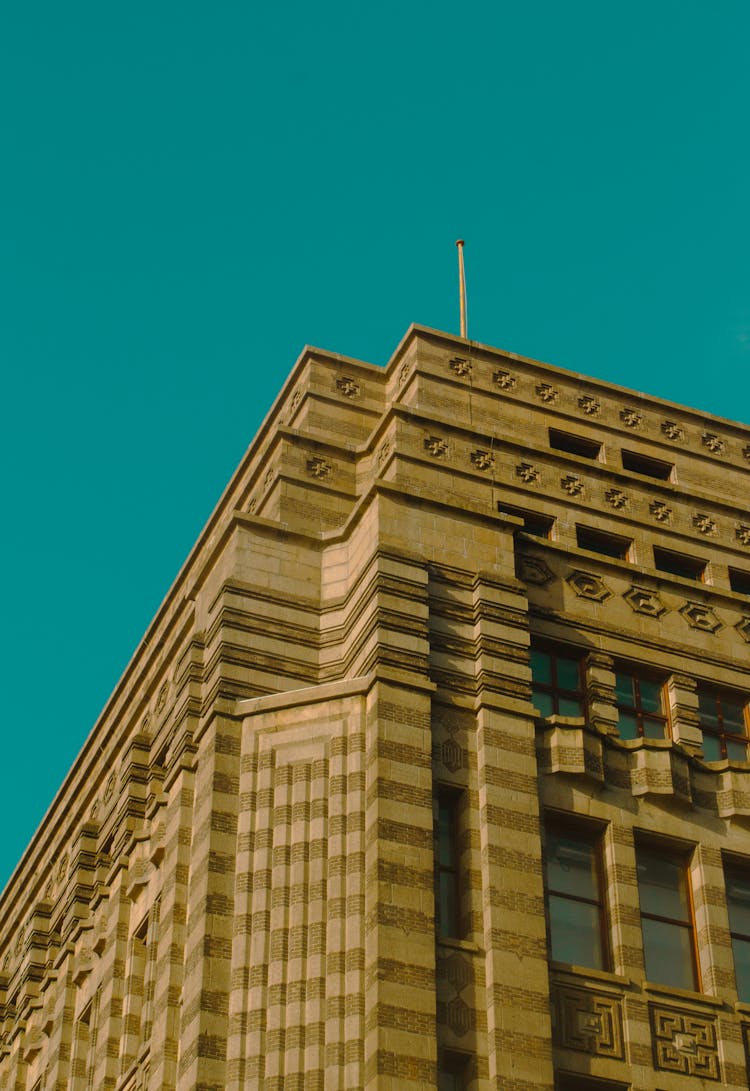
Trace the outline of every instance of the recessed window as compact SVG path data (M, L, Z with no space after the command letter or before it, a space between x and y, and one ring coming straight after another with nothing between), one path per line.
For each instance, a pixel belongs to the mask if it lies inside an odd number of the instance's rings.
M618 535L577 525L576 530L577 543L580 548L618 559L626 560L630 559L632 540Z
M437 1087L438 1091L462 1091L467 1085L467 1080L471 1067L471 1055L457 1051L444 1050L439 1052L438 1065L438 1078Z
M623 469L661 480L670 481L674 480L674 464L623 449L621 453Z
M705 761L717 761L726 758L736 761L746 761L748 757L748 701L741 696L705 686L698 686L699 710L699 725L703 735L703 752Z
M702 581L705 575L707 561L654 546L654 556L655 566L658 570L685 578Z
M435 838L436 874L436 907L437 927L439 936L445 938L460 938L460 893L459 815L461 792L447 787L437 793L437 814Z
M750 868L733 862L724 862L726 894L738 997L741 1002L750 1003Z
M618 727L620 738L630 741L639 737L656 738L664 738L666 734L667 721L664 698L664 685L662 681L636 673L627 668L616 668L615 675L616 702L619 716Z
M731 589L740 594L750 596L750 572L742 570L736 569L729 567L729 580Z
M641 845L637 850L637 870L644 954L647 980L674 987L695 990L700 987L695 953L693 913L689 886L686 854L672 852L648 845Z
M591 459L600 459L602 446L600 442L578 435L549 428L549 439L550 447L572 454Z
M584 707L581 663L580 658L573 654L557 650L544 648L531 648L531 660L533 703L543 718L556 714L563 716L578 717L582 716Z
M555 1080L555 1091L628 1091L628 1086L624 1083L571 1073L559 1072Z
M550 930L551 959L596 969L608 969L608 957L604 923L605 918L602 892L599 835L575 826L549 821L546 826L545 849L545 871L547 904Z
M513 516L522 519L524 523L523 530L532 535L544 538L550 538L552 529L555 521L553 517L502 502L498 502L498 513Z

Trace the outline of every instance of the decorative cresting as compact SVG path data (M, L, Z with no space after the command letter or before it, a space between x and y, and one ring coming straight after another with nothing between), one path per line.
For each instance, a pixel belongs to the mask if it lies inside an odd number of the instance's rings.
M570 474L561 477L560 482L561 487L569 496L578 496L582 495L584 488L583 480L575 474Z
M520 556L517 560L517 577L527 583L539 586L544 586L554 578L554 574L545 562L540 558L525 556Z
M472 364L470 360L460 357L455 357L449 360L449 367L458 377L466 377L470 375L472 371Z
M424 439L424 447L432 457L440 457L446 454L448 449L448 444L446 440L439 436L431 435Z
M598 415L601 407L599 401L591 395L581 395L578 399L578 405L585 415L592 416Z
M716 522L712 517L705 513L698 512L693 515L692 520L693 525L701 534L708 535L715 535L717 527Z
M486 471L490 469L494 466L495 458L491 451L484 449L477 449L471 453L470 458L472 465L477 469L481 471Z
M493 374L493 382L502 389L508 391L514 390L517 384L517 377L509 371L504 369L496 369Z
M580 570L575 570L566 577L566 581L579 597L601 603L612 597L613 593L601 578L596 574Z
M672 510L664 501L652 501L649 505L649 512L657 522L667 523L671 522L672 514Z
M577 988L558 984L553 987L552 1002L553 1037L556 1043L563 1048L614 1059L624 1060L622 1003L619 997L601 991Z
M650 1004L649 1008L652 1036L654 1062L656 1069L717 1081L721 1078L715 1017L661 1004Z
M521 462L516 466L515 473L525 484L537 484L541 482L541 473L531 462Z
M714 634L724 628L723 624L714 611L703 603L689 600L678 610L690 627L705 632Z
M437 960L437 1022L448 1027L456 1038L463 1038L476 1027L476 1015L473 1000L474 975L471 960L467 955L454 951L448 954L439 954Z
M661 430L664 435L671 440L675 441L684 439L684 431L682 427L674 421L668 420L664 420L661 424Z
M657 592L649 588L632 585L623 595L624 599L634 612L655 618L661 617L667 610Z
M620 418L627 428L637 428L641 426L643 422L643 415L636 410L630 407L623 407L620 412Z
M347 398L355 398L359 396L361 392L361 387L355 380L347 376L337 376L335 382L336 389Z
M750 524L738 523L735 528L735 537L740 543L746 546L750 546Z
M619 510L627 506L629 502L629 497L624 491L616 487L613 487L605 491L605 499L612 507Z
M542 401L548 404L552 404L556 403L559 397L558 391L550 384L545 382L541 382L535 386L536 394L540 397Z
M712 453L717 454L723 454L725 451L725 442L720 436L715 433L704 431L701 437L702 444Z
M307 470L310 475L318 479L324 479L330 476L333 472L333 464L327 460L321 457L314 457L307 460Z

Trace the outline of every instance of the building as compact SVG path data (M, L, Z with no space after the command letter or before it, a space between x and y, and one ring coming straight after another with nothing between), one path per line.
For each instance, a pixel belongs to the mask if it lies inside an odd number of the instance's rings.
M750 1037L750 489L750 428L425 328L411 327L385 370L311 348L304 351L117 687L0 902L0 1088L29 1091L100 1089L314 1091L465 1089L472 1091L683 1091L748 1087L746 1051Z

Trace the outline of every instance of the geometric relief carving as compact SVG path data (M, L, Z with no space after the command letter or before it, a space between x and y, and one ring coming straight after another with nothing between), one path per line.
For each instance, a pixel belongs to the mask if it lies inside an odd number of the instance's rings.
M742 545L750 546L750 525L742 523L736 524L735 535L738 541L740 541Z
M606 585L601 578L594 574L576 570L565 579L578 596L592 601L603 602L612 597L613 592Z
M668 420L662 421L661 430L669 439L676 440L681 440L684 436L683 429L675 422Z
M711 1017L664 1006L650 1005L650 1011L655 1067L664 1070L705 1079L720 1080L720 1071L715 1020Z
M467 956L455 952L445 957L437 957L437 1021L447 1025L456 1037L463 1037L476 1026L476 1014L471 1002L473 993L470 988L467 998L469 1003L461 996L462 991L473 986L473 968Z
M457 376L464 377L471 374L472 368L471 362L465 358L455 357L449 361L449 366Z
M750 617L743 616L739 622L737 623L735 627L740 635L746 642L750 643Z
M628 502L628 495L618 488L611 488L605 492L605 498L610 505L616 509L620 509L626 506Z
M583 494L583 483L577 475L569 474L560 479L560 484L563 490L571 496L577 496Z
M581 395L578 399L578 405L586 415L597 415L600 410L600 404L597 399L590 395Z
M336 378L335 384L338 391L348 398L356 398L360 393L360 387L358 383L350 377L341 376Z
M710 452L718 454L724 453L725 447L725 443L716 433L704 432L701 437L702 443Z
M620 411L620 418L627 427L636 428L642 424L643 416L636 410L627 406Z
M680 608L679 612L691 627L706 632L715 633L724 627L722 623L712 609L699 602L688 601Z
M656 618L666 612L666 608L656 592L649 589L633 585L623 594L623 598L635 612Z
M558 399L558 392L550 383L542 382L536 386L536 393L544 402L548 404L556 402Z
M716 530L716 524L715 520L705 513L695 513L692 519L693 525L703 534L715 534Z
M330 476L333 470L332 464L325 459L320 457L314 457L307 460L306 468L310 475L320 479Z
M518 560L518 578L525 582L539 586L543 586L554 578L554 574L543 560L536 558L522 556Z
M507 390L511 390L515 388L517 380L515 375L508 371L500 368L493 373L493 380L500 388Z
M478 470L483 471L490 469L494 464L494 456L490 451L478 449L471 453L470 458L471 462Z
M672 511L663 501L652 501L649 506L649 511L658 522L667 522L671 521Z
M454 738L450 737L441 743L439 752L442 763L449 771L456 773L467 764L465 760L467 755L463 748L458 744Z
M446 453L448 448L447 441L435 435L430 435L424 439L424 448L434 457L439 457Z
M616 997L594 991L561 986L556 986L553 995L553 1036L561 1047L594 1055L624 1060L621 1001Z

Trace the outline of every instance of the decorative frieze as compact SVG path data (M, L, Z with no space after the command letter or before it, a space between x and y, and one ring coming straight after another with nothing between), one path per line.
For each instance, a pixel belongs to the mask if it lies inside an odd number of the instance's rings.
M545 382L541 382L535 386L536 393L545 404L553 404L558 401L559 393L551 384Z
M526 556L520 556L517 561L517 574L520 579L527 583L539 586L543 586L550 582L555 576L548 566L541 558Z
M315 457L307 460L307 470L309 474L317 479L324 479L332 475L333 469L333 465L327 460L321 457Z
M695 513L692 518L693 525L701 534L708 535L716 535L716 522L712 517L704 513Z
M723 454L725 450L725 442L720 436L712 432L704 431L701 437L702 444L713 454Z
M455 357L449 360L449 368L459 377L466 377L470 375L472 370L472 364L470 360L460 357Z
M482 449L477 449L471 453L470 458L472 465L477 469L481 471L486 471L492 468L495 462L494 455L490 451Z
M337 376L335 383L336 389L346 397L352 399L358 397L361 392L360 386L355 380L350 377L344 376Z
M615 487L608 489L605 493L605 499L611 506L617 510L622 509L628 505L629 499L628 495L621 489Z
M578 405L585 415L592 416L598 415L600 411L600 403L596 398L591 395L581 395L578 399Z
M613 593L600 577L595 574L575 569L570 575L566 577L566 581L579 597L598 602L603 602L612 597Z
M678 611L683 616L690 627L708 633L715 634L723 628L723 624L712 609L703 603L688 600Z
M570 496L578 496L582 495L584 487L583 482L577 475L569 474L561 477L560 482L561 488Z
M446 440L438 436L432 435L424 438L424 447L431 456L438 457L445 455L448 449L448 444Z
M541 481L541 475L539 470L530 462L521 462L516 467L516 475L526 484L539 484Z
M517 384L517 378L509 371L503 369L499 369L493 372L493 382L502 389L506 391L510 391L514 390Z
M667 523L671 522L672 514L672 510L664 501L652 501L649 505L649 511L655 520L662 523Z
M633 584L623 595L624 599L634 612L655 618L661 617L667 609L656 591Z
M718 1050L716 1020L711 1016L696 1013L665 1005L653 1004L649 1006L655 1067L662 1070L704 1079L721 1080Z
M603 992L560 985L556 985L553 990L553 1035L557 1044L563 1048L618 1060L624 1060L622 1005L620 998Z
M750 546L750 524L738 523L735 528L735 538L743 545Z
M684 432L682 427L674 421L668 420L664 420L661 424L661 431L667 438L674 441L681 440L684 438Z
M633 428L639 428L643 422L643 415L636 410L630 407L623 407L620 412L620 419L626 427Z

